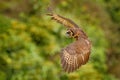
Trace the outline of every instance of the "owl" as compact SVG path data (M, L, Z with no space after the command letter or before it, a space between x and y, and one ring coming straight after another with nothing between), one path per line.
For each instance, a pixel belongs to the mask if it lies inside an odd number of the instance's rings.
M61 60L61 64L63 68L64 71L69 73L75 71L82 65L86 64L88 62L91 51L91 42L88 38L85 32L76 24L71 20L67 18L65 18L59 15L52 13L48 14L48 15L52 17L50 18L58 22L59 23L64 25L67 29L66 34L70 37L76 39L73 41L74 42L70 44L61 50L60 54Z

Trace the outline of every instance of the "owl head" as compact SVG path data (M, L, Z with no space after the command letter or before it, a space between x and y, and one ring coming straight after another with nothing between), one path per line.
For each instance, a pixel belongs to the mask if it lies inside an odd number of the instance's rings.
M67 37L72 38L74 34L74 32L72 30L68 29L67 28L66 35Z

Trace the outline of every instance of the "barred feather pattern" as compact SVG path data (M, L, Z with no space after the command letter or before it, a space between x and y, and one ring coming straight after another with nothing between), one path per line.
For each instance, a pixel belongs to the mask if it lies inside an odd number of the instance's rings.
M63 48L60 53L62 68L63 66L64 71L69 73L74 71L76 70L82 65L86 64L88 62L91 50L91 43L88 38L87 36L82 29L78 27L79 26L75 24L72 20L68 19L56 14L47 14L52 17L51 18L59 23L63 24L64 25L69 29L67 30L72 32L71 38L72 37L76 39L76 41L75 41L67 46L68 47Z
M52 16L51 17L51 19L55 20L59 23L60 23L69 28L76 28L74 27L78 28L78 25L77 25L71 20L67 18L65 18L59 15L55 14L52 14L50 13L46 15Z
M63 48L60 54L61 56L61 63L64 70L65 71L69 73L70 72L72 72L76 70L82 65L86 64L87 60L88 61L90 53L90 47L91 49L90 43L86 42L83 38L82 40L79 41L79 40L72 43L65 48Z

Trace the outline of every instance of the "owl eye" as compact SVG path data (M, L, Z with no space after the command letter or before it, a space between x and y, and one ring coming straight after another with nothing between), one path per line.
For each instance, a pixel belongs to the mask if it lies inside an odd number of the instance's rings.
M65 32L68 34L71 34L71 32L69 31Z

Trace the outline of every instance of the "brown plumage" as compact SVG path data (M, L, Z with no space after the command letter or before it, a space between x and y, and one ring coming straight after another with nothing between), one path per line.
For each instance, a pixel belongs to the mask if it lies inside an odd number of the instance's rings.
M79 25L77 25L72 21L69 19L68 19L56 14L49 14L47 15L51 16L52 19L66 26L68 29L66 33L71 37L75 38L77 40L75 41L74 42L70 44L66 47L62 49L60 54L62 67L63 67L64 71L68 72L72 72L78 69L80 66L85 64L88 60L90 55L91 47L91 42L89 41L87 36L82 29L77 26Z

